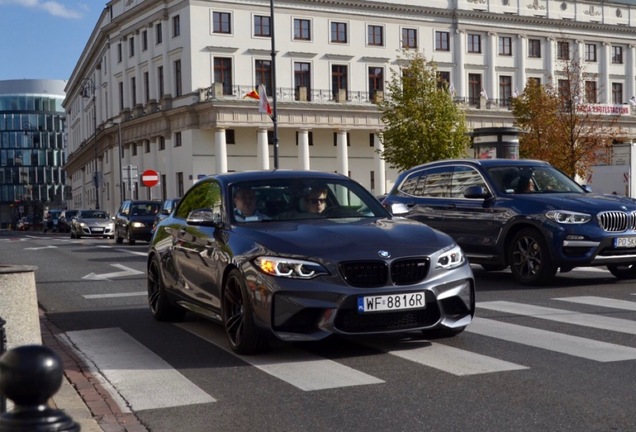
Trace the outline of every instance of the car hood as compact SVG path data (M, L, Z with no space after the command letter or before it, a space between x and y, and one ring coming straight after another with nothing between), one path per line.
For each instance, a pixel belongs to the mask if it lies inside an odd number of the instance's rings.
M595 214L602 211L614 210L625 211L636 211L636 202L628 198L611 195L596 194L550 193L542 193L538 194L519 195L515 196L515 200L534 205L536 209L551 210L568 210L586 213L591 213Z
M274 254L285 254L316 257L321 256L330 259L338 260L345 259L355 253L355 259L378 259L378 251L386 251L394 258L405 256L428 255L444 247L454 244L453 240L447 235L418 222L400 218L392 219L361 219L353 222L349 219L318 220L300 223L286 222L267 222L259 224L252 224L248 227L238 226L234 228L235 233L259 245Z
M102 226L106 226L112 223L113 221L108 219L94 218L81 218L76 220L80 223L82 223L81 222L92 225Z

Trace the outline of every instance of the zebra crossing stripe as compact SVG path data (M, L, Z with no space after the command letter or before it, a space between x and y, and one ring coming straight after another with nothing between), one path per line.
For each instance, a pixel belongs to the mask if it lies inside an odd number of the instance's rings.
M284 381L304 391L320 390L352 386L376 384L385 383L382 380L331 360L314 355L305 351L292 348L278 348L274 351L256 356L236 356L268 374ZM223 333L209 323L190 322L175 324L179 327L231 353L228 343Z
M567 310L537 306L525 304L503 301L494 301L488 302L478 303L476 307L514 314L564 323L636 335L636 321L576 312Z
M576 296L578 297L554 298L553 300L563 301L567 302L597 306L623 310L636 311L636 302L629 301L616 299L606 298L594 296Z
M511 342L534 347L601 362L610 362L636 359L636 349L619 345L538 329L482 318L475 318L466 331Z
M100 329L67 332L66 336L75 346L84 355L126 402L133 411L216 402L213 398L186 378L166 362L120 328L104 328Z

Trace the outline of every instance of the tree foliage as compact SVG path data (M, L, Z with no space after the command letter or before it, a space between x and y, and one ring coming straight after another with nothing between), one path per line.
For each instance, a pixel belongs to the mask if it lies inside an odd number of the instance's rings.
M400 61L403 67L398 70L393 70L391 79L387 86L387 97L378 104L385 127L383 134L384 150L381 154L391 168L405 170L422 163L461 156L465 153L470 140L467 134L465 115L453 101L445 82L439 79L436 63L427 61L420 53L411 54L407 53L407 58Z
M597 100L594 89L586 89L585 75L578 61L564 62L563 68L557 75L557 86L552 82L542 85L533 80L529 80L523 93L512 101L512 110L517 125L523 132L520 138L520 157L546 160L572 177L579 176L585 179L592 166L600 163L607 153L606 149L621 132L617 126L618 116L596 114L587 109Z

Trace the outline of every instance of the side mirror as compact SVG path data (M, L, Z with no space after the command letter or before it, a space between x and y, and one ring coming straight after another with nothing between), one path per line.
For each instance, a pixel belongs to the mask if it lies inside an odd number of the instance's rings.
M475 186L471 186L467 187L464 191L464 197L467 198L478 198L485 199L489 197L490 195L488 191L485 187L476 185Z
M194 210L190 212L186 220L188 225L207 226L211 226L216 227L220 226L222 222L221 214L217 212L214 212L210 209L205 208L201 209Z
M410 211L407 205L403 203L392 203L389 209L392 214L397 216L406 214Z
M591 193L592 191L592 190L591 186L587 185L583 185L582 188L586 191L584 192Z

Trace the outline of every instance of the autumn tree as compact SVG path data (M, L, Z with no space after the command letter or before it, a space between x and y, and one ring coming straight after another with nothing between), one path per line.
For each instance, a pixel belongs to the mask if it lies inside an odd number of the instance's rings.
M417 165L436 160L458 157L464 155L470 141L468 136L464 112L454 103L448 89L448 83L441 80L435 62L429 62L419 53L412 54L406 53L406 59L399 60L402 67L398 70L393 70L391 79L387 86L387 96L378 104L385 127L383 134L384 150L381 154L391 168L405 170Z
M556 87L552 81L543 85L530 78L523 93L512 101L512 110L517 125L523 132L520 138L520 157L546 160L572 177L579 176L585 179L592 166L598 164L607 152L607 148L620 133L620 129L617 125L618 115L603 113L594 109L598 96L595 81L586 81L584 72L577 60L565 62L562 70L556 74Z

